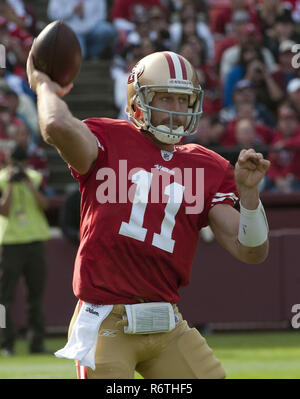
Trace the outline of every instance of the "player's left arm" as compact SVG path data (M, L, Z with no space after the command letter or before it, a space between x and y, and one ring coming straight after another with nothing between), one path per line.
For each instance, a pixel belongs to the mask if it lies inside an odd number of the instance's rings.
M235 179L240 198L241 212L239 212L227 204L219 204L214 206L210 211L208 216L210 226L218 242L236 258L246 263L260 263L264 261L268 254L269 245L268 238L268 226L264 210L259 198L258 184L264 176L270 165L269 161L264 159L262 154L256 152L252 149L248 150L242 150L235 166Z

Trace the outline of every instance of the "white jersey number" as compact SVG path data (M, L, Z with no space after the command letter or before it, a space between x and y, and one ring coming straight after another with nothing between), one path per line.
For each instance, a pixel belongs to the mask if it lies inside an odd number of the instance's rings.
M153 174L144 170L140 170L132 176L132 182L136 184L136 188L130 218L128 223L123 221L119 230L119 234L141 241L145 241L147 230L143 225ZM175 242L172 238L172 234L175 224L175 217L179 209L183 199L184 186L183 186L175 182L166 186L164 192L169 198L164 211L165 215L161 225L161 229L160 233L154 233L152 241L152 245L168 252L173 253Z

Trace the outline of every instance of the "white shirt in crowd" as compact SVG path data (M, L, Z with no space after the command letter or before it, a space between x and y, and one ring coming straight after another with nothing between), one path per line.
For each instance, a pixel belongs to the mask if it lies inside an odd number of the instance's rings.
M106 20L107 16L106 0L50 0L48 4L48 16L50 20L62 20L66 23L72 28L75 33L80 34L86 34L91 30L100 22ZM74 12L75 7L80 3L84 4L83 5L83 15L81 16Z

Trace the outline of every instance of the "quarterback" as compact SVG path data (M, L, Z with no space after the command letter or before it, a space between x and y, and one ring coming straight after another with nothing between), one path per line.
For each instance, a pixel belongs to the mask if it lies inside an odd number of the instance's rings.
M72 84L62 87L34 68L31 53L28 58L27 71L30 87L36 92L40 127L44 141L55 147L66 162L74 178L78 179L81 196L81 215L80 244L75 262L73 289L78 302L70 324L68 342L64 348L56 352L56 356L76 360L78 378L133 378L135 369L145 378L225 378L225 371L204 339L196 329L190 328L177 307L179 287L189 284L191 267L197 244L200 229L209 225L221 246L242 262L254 264L263 262L268 254L268 226L263 206L259 198L258 184L264 176L270 163L252 149L241 151L235 167L216 153L196 144L180 145L181 138L197 133L199 119L202 113L203 92L198 82L194 68L184 57L172 52L156 52L142 59L133 69L127 84L127 112L130 122L105 118L93 118L81 121L72 115L62 97L71 90ZM129 173L121 176L125 165ZM124 195L124 187L128 188L128 196ZM234 206L238 200L240 212Z

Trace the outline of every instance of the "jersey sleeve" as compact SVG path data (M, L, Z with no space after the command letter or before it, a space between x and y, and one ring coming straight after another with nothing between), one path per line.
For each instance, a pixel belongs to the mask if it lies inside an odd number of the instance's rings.
M82 184L89 178L96 166L101 167L105 161L105 155L107 151L104 135L104 129L102 128L100 120L96 118L90 118L92 119L87 119L83 121L95 136L98 147L98 155L93 167L85 174L80 174L69 165L68 166L70 170L71 174L79 183L79 190L81 191Z
M210 209L216 205L221 204L228 204L234 207L239 199L234 177L234 169L232 165L228 162L228 164L224 174L223 178L220 183L210 194L206 202L204 212L205 217L204 218L205 223L200 227L204 227L208 225L208 216Z
M233 165L229 164L226 171L223 179L217 191L210 197L209 202L209 209L216 205L221 203L224 204L228 204L234 206L239 199L234 177L234 170Z

